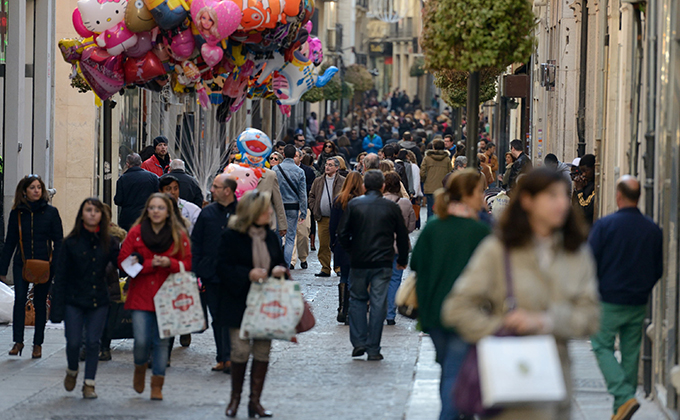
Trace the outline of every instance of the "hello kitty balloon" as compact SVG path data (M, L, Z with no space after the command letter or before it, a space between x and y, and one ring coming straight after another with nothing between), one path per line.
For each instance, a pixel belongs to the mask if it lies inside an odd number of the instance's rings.
M138 41L137 35L126 28L124 21L125 13L128 0L79 0L77 3L78 13L73 14L74 24L80 35L83 35L83 27L93 35L98 34L95 39L99 46L106 49L109 54L114 55L118 55L122 53L126 50L135 46Z
M242 163L238 164L232 163L225 168L224 173L229 175L237 182L237 188L234 195L239 199L242 197L245 192L253 190L257 188L259 180L262 176L262 169L258 168L254 168Z

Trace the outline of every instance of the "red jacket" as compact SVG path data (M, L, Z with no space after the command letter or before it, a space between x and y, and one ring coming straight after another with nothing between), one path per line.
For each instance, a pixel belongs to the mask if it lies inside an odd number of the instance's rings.
M169 275L180 271L179 262L183 261L186 271L190 271L192 258L190 243L188 236L182 232L182 244L177 254L172 254L174 244L165 253L156 254L147 248L141 238L141 226L137 225L131 228L121 248L118 259L118 265L129 256L134 253L140 254L144 258L142 271L134 278L128 280L129 286L125 309L134 310L155 311L153 299L156 293ZM160 267L152 267L153 255L168 256L171 262L170 267L166 268ZM184 258L180 257L184 251Z
M162 167L156 156L152 155L151 157L142 163L141 168L150 172L154 173L159 177L168 172L169 170L169 165ZM171 160L168 161L171 162Z
M312 145L312 150L315 155L315 159L316 157L317 159L322 152L324 147L325 141L323 142L319 142L317 145L313 146Z

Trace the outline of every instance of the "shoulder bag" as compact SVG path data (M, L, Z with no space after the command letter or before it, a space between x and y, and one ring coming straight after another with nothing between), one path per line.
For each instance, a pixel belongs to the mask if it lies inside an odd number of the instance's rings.
M46 261L38 259L25 259L22 233L21 214L21 210L17 211L19 230L19 243L23 266L22 273L23 279L30 283L43 284L48 282L50 277L50 266L52 258L52 254L48 243L49 261Z

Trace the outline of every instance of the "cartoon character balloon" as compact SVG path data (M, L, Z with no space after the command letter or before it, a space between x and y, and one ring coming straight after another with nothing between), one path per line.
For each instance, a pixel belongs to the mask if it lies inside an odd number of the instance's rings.
M322 87L326 85L338 70L334 65L325 70L323 77L318 75L312 61L303 56L301 52L295 52L293 61L289 62L282 68L274 73L272 84L280 105L293 105L299 102L302 95L308 90L315 86Z
M287 23L287 17L293 17L298 15L300 8L300 0L232 0L240 9L242 13L240 28L244 30L257 30L272 29L276 27L278 22Z
M112 55L118 55L137 44L137 36L126 27L123 21L128 0L79 0L77 4L78 5L79 17L74 12L73 19L76 20L80 17L82 24L91 35L98 34L96 41L99 46L106 48L108 53ZM81 26L79 21L76 27ZM78 32L81 34L82 27Z
M224 173L230 175L237 182L237 188L234 195L239 199L242 197L245 192L256 189L260 178L262 177L262 170L256 167L254 168L242 163L238 164L232 163L225 168Z
M133 0L128 3L125 14L125 23L128 29L137 33L149 31L157 26L157 25L151 13L145 4L143 0Z
M201 54L208 65L212 67L222 61L223 55L222 49L216 45L230 35L238 28L241 18L241 13L237 5L231 1L201 0L193 0L190 10L198 33L203 37L206 42L201 48Z
M254 167L264 167L266 160L271 153L273 148L273 145L269 137L263 132L254 128L247 128L236 139L238 149L241 155L240 159L242 162Z
M171 30L178 27L186 20L189 7L184 0L143 0L154 19L160 28L166 30Z

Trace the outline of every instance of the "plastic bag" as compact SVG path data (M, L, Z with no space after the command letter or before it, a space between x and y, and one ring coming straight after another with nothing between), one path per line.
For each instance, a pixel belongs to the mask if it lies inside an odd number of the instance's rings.
M297 326L302 317L304 309L304 302L299 283L295 281L287 281L283 279L272 278L262 283L252 283L247 298L247 305L242 322L239 335L241 339L277 339L289 341L295 336Z
M13 317L13 311L14 299L15 295L13 290L8 286L0 281L0 324L12 323Z

